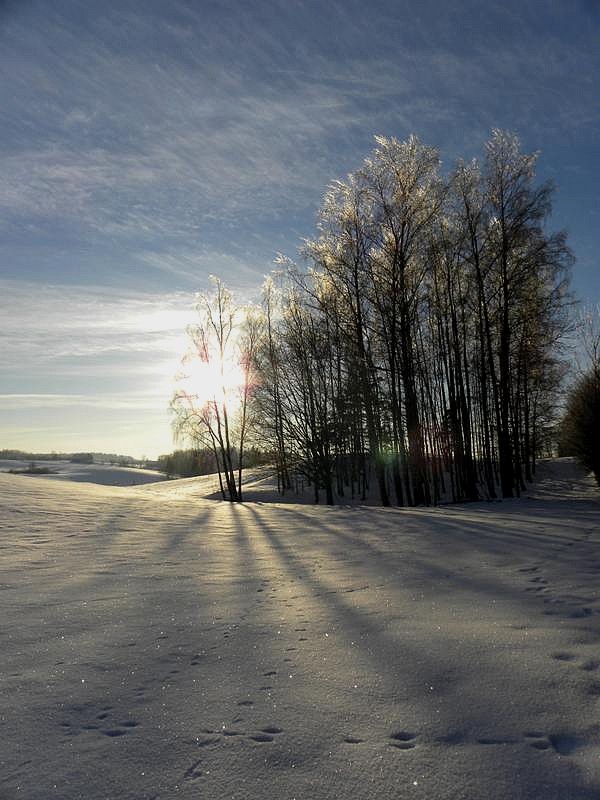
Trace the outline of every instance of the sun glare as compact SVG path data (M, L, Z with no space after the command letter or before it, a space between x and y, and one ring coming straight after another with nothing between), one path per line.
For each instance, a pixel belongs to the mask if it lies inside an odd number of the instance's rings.
M214 403L222 407L225 403L229 412L234 411L241 405L245 377L244 371L240 364L231 359L221 362L218 358L206 362L196 358L187 362L184 367L184 373L180 381L180 387L201 406Z

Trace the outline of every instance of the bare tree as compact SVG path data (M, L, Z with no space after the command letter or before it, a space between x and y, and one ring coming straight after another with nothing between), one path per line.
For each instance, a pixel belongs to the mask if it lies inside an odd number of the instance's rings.
M236 307L230 292L219 279L213 279L214 292L199 295L197 304L198 324L188 327L191 349L184 359L178 387L171 402L171 407L175 415L174 426L176 433L194 444L209 447L214 453L222 496L231 501L242 501L242 474L244 449L250 422L249 401L252 389L254 353L260 336L260 320L252 310Z

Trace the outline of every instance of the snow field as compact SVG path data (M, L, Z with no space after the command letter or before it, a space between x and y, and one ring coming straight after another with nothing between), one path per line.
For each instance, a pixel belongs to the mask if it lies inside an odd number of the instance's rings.
M202 481L173 482L121 488L0 474L1 719L0 798L33 800L214 798L304 800L363 799L468 800L590 800L600 798L600 528L597 490L566 459L546 466L536 492L523 500L428 509L327 508L293 504L226 504L200 498Z
M122 467L105 464L78 464L67 461L34 461L36 467L51 470L48 474L41 476L46 480L64 480L114 486L133 486L167 480L164 474L156 471L129 467ZM31 461L6 460L0 459L0 473L12 470L24 470L29 468Z

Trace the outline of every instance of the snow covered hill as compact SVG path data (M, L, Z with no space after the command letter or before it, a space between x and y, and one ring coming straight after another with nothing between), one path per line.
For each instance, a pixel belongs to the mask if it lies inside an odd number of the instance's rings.
M166 480L166 476L158 471L101 464L80 464L67 461L39 461L34 466L49 470L48 474L43 476L45 480L64 480L114 486L132 486L151 483ZM0 473L12 470L27 470L32 462L8 460L0 460Z
M542 465L543 477L527 499L430 509L328 508L288 503L231 505L201 498L200 479L123 488L0 474L0 671L0 799L7 800L192 799L363 800L598 800L600 794L600 494L568 459Z

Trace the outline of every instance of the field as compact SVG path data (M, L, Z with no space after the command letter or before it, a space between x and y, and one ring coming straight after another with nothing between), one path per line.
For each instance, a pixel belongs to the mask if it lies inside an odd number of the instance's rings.
M0 474L0 655L1 683L0 796L3 800L216 798L298 800L389 800L597 800L600 796L600 495L591 480L565 459L543 463L537 484L522 500L409 510L274 503L268 480L260 474L242 506L207 499L215 490L214 479L169 481L139 486L105 486L48 477Z

